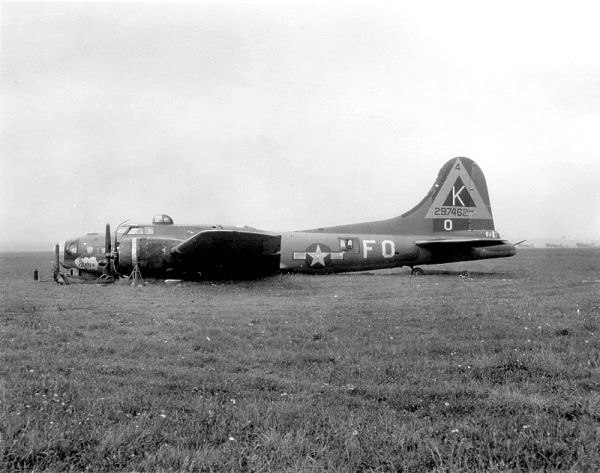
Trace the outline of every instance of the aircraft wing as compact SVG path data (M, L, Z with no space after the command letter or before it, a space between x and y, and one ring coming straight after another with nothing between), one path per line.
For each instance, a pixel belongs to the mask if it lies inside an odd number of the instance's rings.
M471 238L453 238L451 239L441 239L419 240L414 243L418 246L425 248L433 248L445 246L446 247L474 247L478 248L483 247L487 247L507 244L507 241L495 239Z
M271 274L279 269L281 239L280 235L258 231L235 230L225 229L203 230L173 247L171 251L179 259L183 266L203 274L210 274L214 273L244 277L250 274Z

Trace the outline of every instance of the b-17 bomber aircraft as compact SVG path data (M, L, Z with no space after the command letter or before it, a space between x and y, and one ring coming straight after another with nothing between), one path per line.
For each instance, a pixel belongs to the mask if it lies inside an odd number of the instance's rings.
M413 208L400 216L383 220L298 231L270 232L248 227L213 225L175 225L168 215L158 215L150 225L125 224L122 232L116 232L112 243L109 224L105 234L89 234L68 240L56 247L57 265L79 276L112 278L129 274L137 267L144 277L189 279L243 279L260 277L280 272L325 273L373 270L406 266L412 268L412 274L423 274L422 265L514 256L516 246L502 239L495 229L485 177L477 164L469 158L459 157L450 160L442 167L434 184L424 198Z

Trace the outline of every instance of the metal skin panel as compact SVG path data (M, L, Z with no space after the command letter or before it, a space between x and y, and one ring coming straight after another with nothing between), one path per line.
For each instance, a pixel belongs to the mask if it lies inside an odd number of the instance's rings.
M126 239L119 242L119 248L118 246L119 257L117 270L122 274L130 274L133 270L134 265L132 256L132 239Z
M290 232L282 234L281 253L281 270L288 272L306 272L311 273L338 272L377 269L411 265L419 258L420 250L414 243L414 239L407 237L390 237L389 235L320 233L302 232ZM340 239L353 238L358 244L356 251L343 251L340 247Z
M134 237L136 238L129 237L123 238L119 243L118 251L119 255L117 269L122 274L130 274L137 263L141 271L149 276L165 276L178 271L176 258L172 255L172 250L177 244L182 243L180 239L149 236Z

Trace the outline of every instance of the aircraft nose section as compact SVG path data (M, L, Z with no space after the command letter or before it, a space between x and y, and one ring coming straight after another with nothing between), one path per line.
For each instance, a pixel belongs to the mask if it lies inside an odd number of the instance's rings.
M69 239L59 243L56 258L60 267L66 269L70 269L76 267L76 261L79 257L79 239Z

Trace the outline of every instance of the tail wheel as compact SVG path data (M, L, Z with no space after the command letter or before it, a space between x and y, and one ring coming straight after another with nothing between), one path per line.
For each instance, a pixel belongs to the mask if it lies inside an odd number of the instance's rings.
M411 275L416 276L420 276L424 275L424 273L423 269L419 268L420 267L416 267L412 269L411 274Z

